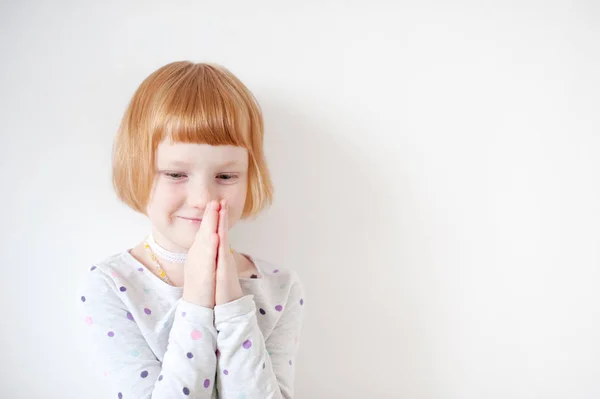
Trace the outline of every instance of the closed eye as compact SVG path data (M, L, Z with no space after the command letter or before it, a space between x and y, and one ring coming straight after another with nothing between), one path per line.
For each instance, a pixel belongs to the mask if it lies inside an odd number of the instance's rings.
M175 180L179 180L188 176L184 175L186 174L180 173L172 173L168 172L164 174L171 179Z
M184 179L188 177L187 174L183 173L173 172L165 172L165 176L172 180L180 180ZM235 181L238 177L238 175L234 174L221 174L217 175L218 179L226 182L230 182Z
M222 180L228 181L235 180L237 177L237 175L231 174L221 174L217 176Z

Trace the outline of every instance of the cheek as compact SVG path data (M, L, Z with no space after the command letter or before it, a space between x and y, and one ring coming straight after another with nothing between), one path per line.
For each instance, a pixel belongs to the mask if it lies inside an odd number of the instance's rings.
M154 193L154 195L151 201L150 207L154 213L162 213L174 210L174 208L178 208L181 201L181 191L179 188L170 186L163 184L158 184Z
M230 222L234 222L238 220L241 216L245 204L246 198L246 194L243 190L232 193L228 196L226 198L230 206Z

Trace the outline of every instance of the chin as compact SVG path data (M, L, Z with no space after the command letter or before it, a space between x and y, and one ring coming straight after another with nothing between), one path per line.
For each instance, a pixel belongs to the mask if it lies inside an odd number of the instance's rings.
M174 242L174 243L186 251L190 250L189 249L192 245L195 239L195 234L189 235L191 234L180 234Z
M195 239L197 231L182 231L182 229L168 228L159 233L172 245L179 247L187 252L192 245Z

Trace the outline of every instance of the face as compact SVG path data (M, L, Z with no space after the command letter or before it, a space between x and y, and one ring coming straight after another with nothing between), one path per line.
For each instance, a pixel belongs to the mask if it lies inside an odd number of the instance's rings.
M205 144L175 143L164 141L157 147L156 158L156 170L151 197L147 209L152 226L153 235L158 243L166 249L175 252L187 252L193 243L206 207L211 200L226 200L229 205L229 229L239 220L243 211L247 193L248 153L246 149L234 146L213 146Z

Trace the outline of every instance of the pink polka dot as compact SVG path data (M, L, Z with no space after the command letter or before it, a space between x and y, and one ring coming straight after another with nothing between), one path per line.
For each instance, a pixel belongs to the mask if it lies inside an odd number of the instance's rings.
M201 332L197 330L193 330L191 333L191 336L192 340L197 340L201 338L202 337L202 333Z
M89 325L92 325L93 324L93 320L92 317L88 316L86 316L84 320L85 323Z
M296 336L294 340L295 344L299 343L298 342L298 336Z
M281 312L283 309L284 308L280 305L277 305L275 308L276 311Z
M110 274L114 277L118 277L118 273L117 273L114 271Z

